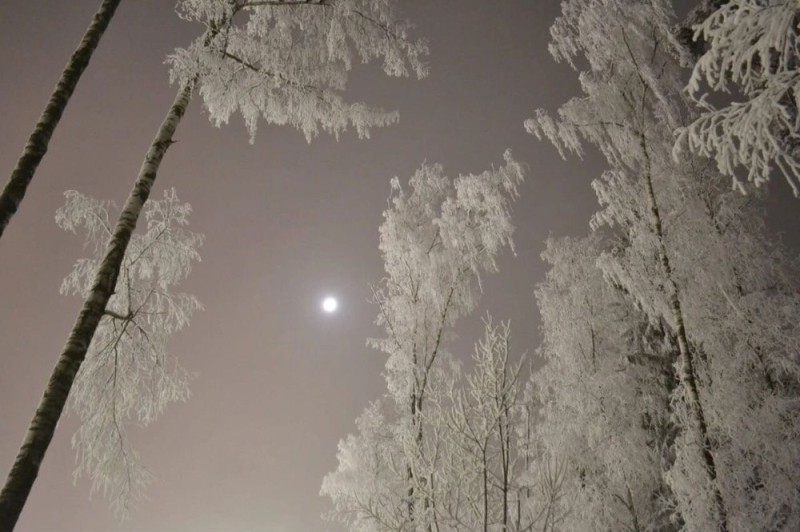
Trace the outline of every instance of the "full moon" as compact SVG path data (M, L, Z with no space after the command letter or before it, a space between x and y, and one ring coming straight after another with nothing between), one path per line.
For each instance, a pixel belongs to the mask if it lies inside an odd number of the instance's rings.
M322 309L327 313L332 313L336 311L338 307L338 300L333 297L326 297L322 303Z

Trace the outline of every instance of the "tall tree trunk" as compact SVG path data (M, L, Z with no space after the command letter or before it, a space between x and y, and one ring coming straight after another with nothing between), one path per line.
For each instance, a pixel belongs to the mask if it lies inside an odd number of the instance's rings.
M193 83L189 83L179 90L147 153L134 186L119 217L113 234L107 245L105 256L95 276L94 282L50 378L41 401L31 422L25 438L0 495L0 532L9 532L13 530L29 494L68 397L70 390L110 298L114 292L121 265L130 239L143 206L148 198L164 155L173 142L172 137L192 97Z
M706 419L700 399L695 366L686 331L679 289L675 282L664 238L662 222L652 183L649 152L644 134L641 134L641 146L645 159L645 179L652 223L658 244L657 254L664 272L668 303L675 323L681 362L679 373L679 379L688 400L694 430L699 440L701 454L713 492L714 501L720 532L728 532L726 508L717 484L717 470L714 456L712 452Z
M425 488L423 505L424 513L424 519L427 532L433 532L432 523L429 514L432 505L431 496L431 490L428 484L428 477L422 476L419 480L420 484ZM421 417L422 409L422 397L421 393L418 402L417 410L418 420L418 426L416 438L417 453L420 459L424 456L423 439L423 421Z
M411 523L412 529L415 529L415 503L414 499L415 495L414 484L414 473L410 459L407 468L407 479L408 483L407 496L407 508L409 523ZM418 430L417 399L416 400L417 395L416 391L412 391L411 398L411 416L412 430ZM414 355L414 362L416 366L416 355ZM416 390L416 382L414 385L414 390Z
M486 443L485 441L482 450L482 464L483 468L482 472L483 494L483 531L488 532L488 469L487 458Z
M510 430L507 426L504 432L503 425L501 420L500 431L502 470L503 477L502 482L503 505L502 514L502 528L503 532L507 532L509 523L509 480L510 455L511 451L510 444ZM506 419L507 414L503 413L504 419Z
M0 197L0 238L12 216L16 213L37 168L47 151L50 139L61 118L65 108L91 58L93 53L110 22L121 0L104 0L83 37L81 42L70 58L39 120L30 136L21 156Z

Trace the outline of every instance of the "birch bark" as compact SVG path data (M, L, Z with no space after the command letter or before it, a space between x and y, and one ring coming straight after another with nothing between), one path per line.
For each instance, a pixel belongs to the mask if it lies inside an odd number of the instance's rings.
M47 151L49 142L78 83L113 16L121 0L104 0L94 17L78 47L72 55L58 82L17 163L0 197L0 238L11 218L15 214L40 163Z

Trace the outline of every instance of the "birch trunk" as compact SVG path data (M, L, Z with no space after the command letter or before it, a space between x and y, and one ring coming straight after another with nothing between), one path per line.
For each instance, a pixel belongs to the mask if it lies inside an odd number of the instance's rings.
M65 108L103 35L109 24L121 0L104 0L94 17L77 49L73 53L57 84L16 165L0 197L0 238L12 216L16 213L37 168L47 151L50 139L61 118Z
M641 146L645 159L645 178L651 217L658 244L657 254L665 275L668 301L675 324L681 361L679 373L679 379L688 399L691 417L695 426L691 428L696 432L701 447L700 451L712 489L720 532L728 532L726 508L717 484L717 470L714 456L712 452L705 415L699 395L693 356L690 350L680 298L680 291L674 280L672 269L665 243L660 212L653 187L650 172L650 158L645 138L642 135Z
M483 531L488 532L488 510L489 512L488 503L488 475L487 452L486 447L489 443L485 442L482 451L482 461L483 505Z
M412 527L414 527L415 513L415 504L414 500L415 492L413 483L414 481L414 472L410 462L407 466L407 474L408 486L407 495L408 499L407 503L408 517ZM416 393L412 391L411 404L411 412L412 426L418 426L419 423L417 413Z
M191 99L194 85L190 83L180 89L148 151L133 188L119 217L113 234L107 245L105 256L96 274L92 288L85 301L51 376L15 461L0 495L0 532L9 532L13 530L37 476L40 466L66 403L72 385L85 356L107 304L114 291L125 252L143 206L148 198L164 155L171 144L173 135Z

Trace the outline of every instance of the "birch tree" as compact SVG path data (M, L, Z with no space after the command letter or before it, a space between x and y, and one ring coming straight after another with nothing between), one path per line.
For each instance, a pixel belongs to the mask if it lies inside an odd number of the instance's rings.
M342 94L353 60L383 59L383 69L388 75L425 74L425 67L420 58L426 53L425 43L407 38L408 23L396 20L391 4L383 0L282 1L182 0L177 8L180 15L204 26L204 33L187 48L177 50L170 58L172 79L178 86L177 94L148 150L138 176L113 231L82 308L50 380L0 496L0 531L13 529L35 479L74 380L119 279L121 266L133 231L156 178L159 167L195 91L201 95L211 120L220 125L235 112L240 112L253 135L259 117L272 124L295 126L310 139L321 130L337 135L352 125L362 137L367 135L370 127L386 125L396 119L396 115L358 104L347 104Z
M79 45L70 58L41 116L29 138L25 147L0 196L0 238L11 218L15 214L40 163L47 151L49 142L74 91L93 54L117 9L122 0L104 0L94 16Z
M692 330L692 340L698 347L700 369L710 393L709 416L724 430L717 436L720 461L725 464L726 479L721 484L731 508L731 525L744 529L791 530L800 526L800 509L796 496L800 478L800 454L795 443L800 433L800 410L797 402L800 391L800 371L797 354L800 347L800 331L793 317L800 307L797 266L780 244L768 235L763 224L763 207L757 199L727 190L725 178L712 170L692 184L706 184L694 190L700 201L695 224L676 224L674 237L685 242L694 240L700 247L688 246L676 262L678 269L695 274L687 276L687 287L695 297L685 299L686 318L697 325ZM714 260L726 256L729 260Z
M690 345L680 283L675 271L674 254L666 239L665 224L678 205L675 174L683 173L664 153L664 147L671 144L671 132L679 124L681 109L671 96L680 93L680 77L676 62L670 52L674 47L670 26L671 13L668 6L658 1L642 3L611 0L595 4L578 0L564 4L563 13L551 30L553 56L573 64L578 54L587 58L590 68L580 75L585 97L573 99L561 108L559 122L542 113L525 123L531 133L550 139L563 155L566 149L581 154L581 142L585 139L599 148L612 167L594 186L602 208L593 221L594 227L619 228L625 239L624 244L603 257L602 266L610 277L626 288L651 317L666 320L677 337L680 391L676 396L676 414L685 433L686 458L693 461L684 471L695 473L691 484L704 487L682 501L693 509L685 508L684 515L692 512L697 527L727 529L727 509L718 484L718 467L709 432L709 421L700 397L696 353ZM674 203L665 205L665 198L669 193Z
M597 235L588 238L548 240L543 257L550 267L546 280L537 287L536 296L542 318L543 342L539 353L547 362L533 377L533 384L541 406L541 422L536 428L535 439L542 453L533 463L533 473L558 465L562 466L565 497L570 500L569 508L554 528L569 530L674 530L677 524L673 522L674 497L662 474L672 466L676 426L670 419L670 396L679 383L672 365L677 349L674 335L666 334L661 324L651 324L647 316L636 308L620 287L607 282L596 263L602 252L611 245ZM537 507L547 499L532 501L536 515L543 511Z
M750 326L758 321L755 315L732 317L733 309L743 309L753 289L782 309L793 308L796 292L789 281L793 271L782 250L767 239L754 205L734 201L721 182L721 175L700 158L687 157L677 161L671 157L672 132L688 115L689 104L681 97L681 83L668 6L656 1L644 3L610 1L599 4L569 2L553 31L555 56L572 61L578 54L587 57L590 69L580 75L585 96L565 104L557 121L542 113L527 124L532 132L548 136L560 149L580 152L583 139L598 146L612 168L593 184L602 208L593 219L592 228L615 235L618 242L597 261L609 281L622 287L653 324L664 324L677 345L676 372L679 384L671 396L671 416L679 431L674 442L675 460L665 477L674 494L677 514L689 530L792 529L796 515L796 455L782 451L795 448L798 420L796 405L796 352L787 347L798 339L793 325L776 313L769 318L781 328ZM781 367L782 383L778 403L768 376L772 367ZM756 336L771 347L758 349L753 342ZM781 286L776 292L762 292L763 286ZM769 403L774 409L769 417L762 409ZM765 481L763 470L773 471L775 476ZM749 430L756 430L762 435L756 439Z
M504 167L477 175L463 175L454 180L445 176L440 165L424 165L411 179L407 191L396 178L392 182L392 199L380 232L380 248L387 274L373 296L379 310L377 324L384 329L386 336L371 340L369 344L387 355L386 376L397 440L400 444L402 463L383 463L384 469L401 475L394 485L402 490L393 499L402 502L404 519L389 527L349 503L345 493L359 489L350 483L341 454L339 468L324 479L322 492L333 499L335 516L349 525L364 530L433 530L436 526L436 467L440 443L439 434L425 423L431 396L444 381L447 357L445 347L457 319L473 309L480 293L480 276L497 269L496 257L502 248L510 246L513 229L510 218L510 203L517 195L517 187L522 179L522 168L506 151Z
M713 158L720 172L731 177L735 188L745 192L748 184L757 187L764 185L775 171L782 173L796 198L800 196L800 174L797 87L800 77L798 62L800 55L800 41L798 37L798 6L794 0L730 0L705 13L694 28L693 38L705 44L695 64L687 87L701 111L691 124L681 129L676 147L677 157L683 148ZM711 104L710 94L724 94L724 104Z
M669 256L672 276L680 295L680 309L698 392L696 396L709 436L707 446L717 466L719 496L725 502L729 529L793 529L785 524L797 518L797 505L794 496L798 463L794 451L798 424L796 348L790 347L799 339L796 327L784 314L764 310L793 309L797 303L796 275L783 250L770 241L760 223L762 212L736 193L726 190L724 178L703 163L686 165L682 171L677 169L661 185L659 205L664 216L664 249ZM600 258L599 264L612 279L626 287L651 317L671 318L663 309L663 285L652 257L634 252L633 247L618 247ZM683 431L676 440L676 462L666 476L677 497L681 515L692 530L712 528L696 487L702 483L704 472L693 463L688 431ZM596 222L617 226L635 226L650 201L646 199L650 194L627 175L608 174L605 180L596 182L596 191L607 208ZM684 401L673 401L674 415L679 426L691 426L692 406ZM772 370L779 366L782 386L774 386ZM749 305L757 299L764 307L759 311ZM773 472L768 480L761 475L766 469ZM641 233L632 243L642 247ZM766 322L760 317L764 312L770 315Z
M520 376L523 360L513 361L510 357L510 325L507 321L495 326L489 316L485 323L484 337L476 344L473 359L474 366L459 388L451 387L452 404L445 413L447 432L445 437L451 459L451 469L443 476L451 478L455 500L442 504L447 523L452 523L452 530L508 530L521 528L521 519L516 515L519 492L520 457L519 426L522 419L520 407L521 395Z

